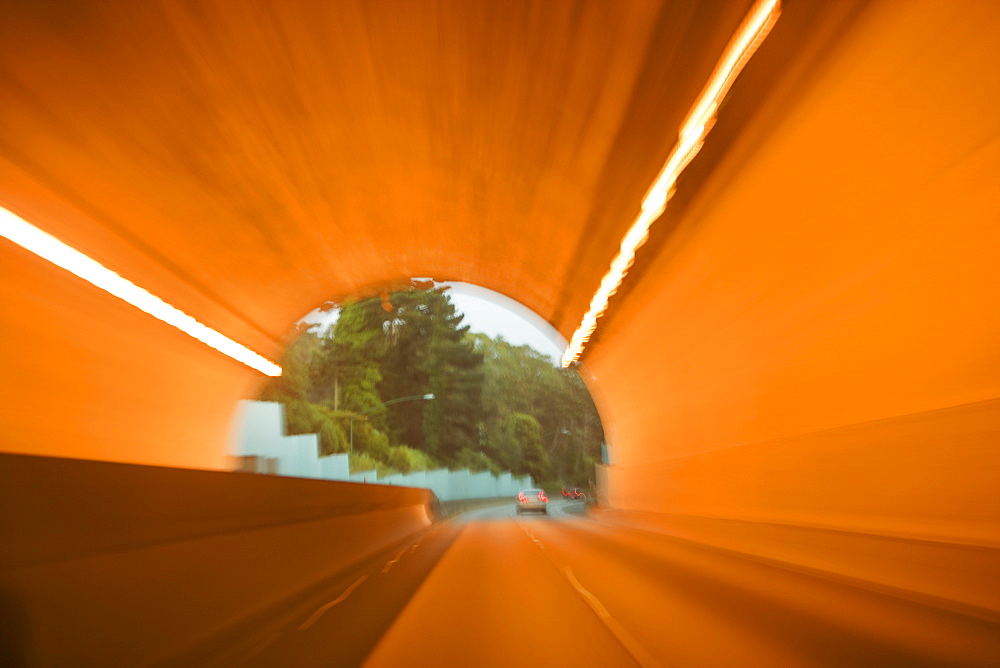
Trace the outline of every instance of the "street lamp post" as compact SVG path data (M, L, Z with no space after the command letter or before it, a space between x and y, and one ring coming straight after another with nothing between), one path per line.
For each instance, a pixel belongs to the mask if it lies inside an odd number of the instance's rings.
M560 435L571 435L571 431L564 426L555 432L553 439L553 444L551 448L552 452L555 453L555 449ZM565 478L565 470L564 466L560 467L563 474L562 477Z
M368 414L381 407L384 407L392 404L416 400L434 400L436 396L432 393L427 393L429 394L409 396L395 399L381 403L377 406L372 407L363 411L356 416L352 414L349 418L350 435L349 454L353 454L353 422L356 417L360 417Z

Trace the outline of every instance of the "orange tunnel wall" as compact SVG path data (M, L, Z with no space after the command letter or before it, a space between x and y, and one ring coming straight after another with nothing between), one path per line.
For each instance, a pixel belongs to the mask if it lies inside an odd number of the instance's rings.
M1000 55L1000 8L994 3L887 2L869 6L823 68L775 85L776 90L680 217L658 222L674 228L641 279L608 317L586 364L609 430L613 464L603 472L610 504L622 508L774 522L994 544L1000 532L1000 261L1000 88L995 84Z
M669 208L640 260L646 268L630 277L587 352L584 368L607 426L614 464L605 471L609 503L622 508L768 521L995 543L998 532L1000 405L1000 122L996 67L1000 60L1000 6L993 2L871 2L817 68L791 62L760 109L742 123L730 144L720 143L741 97L736 87L704 151L724 144L722 156L685 207ZM187 467L222 468L230 417L238 399L252 396L261 379L256 374L5 242L0 245L0 430L3 451ZM0 201L231 336L272 358L281 345L255 331L88 220L82 209L0 159ZM256 308L272 333L315 304L321 290L297 274L267 273L236 251L205 243L191 266L204 268L211 249L229 262L204 281ZM500 289L497 264L494 250L463 265L453 254L417 244L425 236L408 232L415 241L386 248L407 248L415 276L436 262L454 262L449 277ZM548 295L589 292L597 281L552 287L515 261L506 273ZM340 269L365 268L364 282L376 283L391 272L360 261ZM552 245L540 244L523 257L550 256ZM547 301L536 295L509 294L529 305ZM225 270L239 265L243 283ZM177 257L188 250L186 241L174 246ZM551 307L541 315L560 323Z
M257 374L152 318L8 243L0 248L0 327L4 332L0 340L4 377L0 393L1 450L6 452L182 467L217 469L225 467L226 443L236 403L255 385Z

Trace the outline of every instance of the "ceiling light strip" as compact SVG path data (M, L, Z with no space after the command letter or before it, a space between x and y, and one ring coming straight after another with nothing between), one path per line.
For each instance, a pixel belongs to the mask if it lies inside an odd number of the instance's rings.
M96 261L29 223L10 211L0 207L0 235L10 240L29 251L68 271L160 320L171 325L220 352L268 376L280 376L282 371L279 366L203 324L105 267Z
M699 151L714 123L719 106L743 67L769 32L780 14L780 0L762 0L753 7L727 48L708 83L682 125L678 141L672 150L663 167L642 201L639 214L621 241L620 249L592 299L587 312L572 336L562 359L562 365L566 367L579 360L585 345L596 329L597 321L606 311L610 298L615 294L632 264L637 250L647 239L650 226L663 212L672 195L677 178Z

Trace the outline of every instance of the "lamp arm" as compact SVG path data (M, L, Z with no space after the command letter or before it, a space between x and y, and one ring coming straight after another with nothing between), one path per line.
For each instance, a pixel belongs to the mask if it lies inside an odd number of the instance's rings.
M416 395L399 398L380 403L379 405L365 410L358 414L362 416L370 413L382 407L397 403L415 400L430 400L435 398L433 394L424 394L422 395Z

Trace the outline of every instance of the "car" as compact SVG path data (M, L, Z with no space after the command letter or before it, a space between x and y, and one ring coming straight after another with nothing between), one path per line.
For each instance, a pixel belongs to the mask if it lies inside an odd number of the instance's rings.
M562 493L565 498L572 500L586 500L587 497L585 492L581 488L577 487L571 487L567 488L563 488Z
M548 499L544 490L540 489L523 489L518 492L516 503L515 505L517 514L519 515L527 511L538 511L547 515L548 505Z

